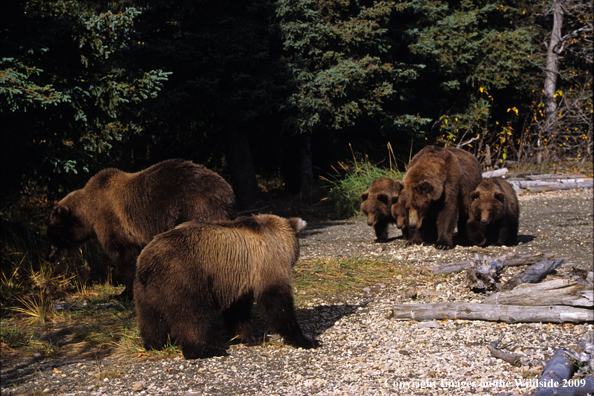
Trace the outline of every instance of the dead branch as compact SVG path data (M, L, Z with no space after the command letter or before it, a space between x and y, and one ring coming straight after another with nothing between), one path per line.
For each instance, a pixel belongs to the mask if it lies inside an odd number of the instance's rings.
M502 339L504 335L502 334L499 339L495 341L492 345L488 345L487 347L491 353L492 356L496 358L501 359L513 365L514 366L519 367L521 364L520 356L516 354L504 352L496 348Z
M545 277L563 263L564 259L563 258L556 260L544 260L532 265L531 267L519 274L513 277L505 284L501 288L501 290L510 290L523 283L537 283L544 279Z

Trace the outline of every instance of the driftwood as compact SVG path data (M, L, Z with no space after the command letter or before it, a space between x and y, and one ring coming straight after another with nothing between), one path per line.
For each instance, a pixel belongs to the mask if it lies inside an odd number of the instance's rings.
M560 306L523 306L468 303L436 303L432 304L408 304L395 306L390 314L391 318L398 320L414 320L418 321L452 319L497 321L511 323L524 322L566 323L594 322L594 310L587 308Z
M554 255L551 251L547 251L531 254L509 254L492 259L490 259L491 261L500 262L503 267L517 266L522 265L528 265L533 264L541 260L551 259ZM479 261L487 260L486 256L481 259L477 255L474 260L458 262L459 263L451 263L430 268L435 273L456 273L472 267Z
M506 168L502 168L500 169L489 171L482 173L482 177L485 178L489 178L500 177L504 175L508 172L508 169Z
M594 392L594 381L584 381L584 386L567 386L570 384L569 380L571 379L575 369L571 356L564 349L558 349L550 360L545 366L538 381L539 386L536 392L532 396L572 395L583 395ZM593 376L587 378L594 380Z
M558 260L544 260L532 265L531 267L519 274L513 277L500 288L503 290L510 290L523 283L537 283L544 279L548 274L552 272L563 263L564 259L562 258Z
M487 347L491 353L492 356L503 360L517 367L521 366L521 359L519 355L502 351L496 348L502 339L503 335L491 345L488 345Z
M510 291L502 292L493 295L483 300L483 304L514 305L528 305L532 306L553 305L559 305L583 307L594 307L594 303L591 289L585 290L586 286L573 280L563 279L558 279L536 284L521 284Z

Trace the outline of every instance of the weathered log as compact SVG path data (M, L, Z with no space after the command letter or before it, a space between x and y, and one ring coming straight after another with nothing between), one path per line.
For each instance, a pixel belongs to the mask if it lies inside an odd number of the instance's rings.
M485 178L501 177L501 176L505 175L508 171L508 169L506 168L502 168L500 169L489 171L482 173L482 177Z
M573 183L551 183L546 185L540 186L536 186L528 187L529 191L534 193L546 191L564 190L582 188L591 188L594 186L594 182L592 180L588 181L585 181Z
M468 303L434 303L432 304L408 304L395 306L389 316L397 320L414 320L419 321L453 319L476 320L496 321L510 323L515 323L519 322L526 323L534 322L559 323L571 322L575 323L586 322L594 322L594 313L593 309L562 306L520 306Z
M575 368L568 353L562 349L557 349L552 357L546 364L541 373L539 380L539 384L552 384L547 386L539 386L538 390L542 390L548 388L555 388L562 384L564 380L566 381L570 379L575 371Z
M544 279L547 275L553 271L563 263L564 259L562 258L557 260L544 260L532 265L530 268L513 277L501 287L501 290L510 290L523 283L537 283Z
M560 305L584 307L594 307L594 302L588 298L588 290L584 291L585 285L577 283L577 281L565 279L557 279L549 281L535 284L520 284L511 291L501 292L488 297L483 300L483 304L512 305L528 305L532 306L555 305Z
M533 264L544 259L550 259L555 255L549 251L544 251L533 254L509 254L492 259L490 260L494 261L501 262L502 266L507 267L511 266L528 265ZM476 260L472 260L468 261L464 261L456 263L451 263L430 268L435 273L457 273L469 268L476 264Z
M496 348L502 339L503 335L491 345L487 346L492 356L503 360L517 367L521 366L521 359L519 355L502 351Z
M580 384L580 386L568 386L548 388L544 388L532 393L532 396L586 396L594 393L594 376L589 376L582 380L572 380ZM567 383L571 383L569 380Z

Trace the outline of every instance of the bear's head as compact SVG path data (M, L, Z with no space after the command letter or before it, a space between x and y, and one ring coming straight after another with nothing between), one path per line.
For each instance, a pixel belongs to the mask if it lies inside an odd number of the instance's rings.
M421 227L423 219L427 216L434 202L439 201L443 195L443 185L430 183L432 182L425 180L413 186L410 190L410 199L407 200L406 208L408 212L408 226L411 230L415 230Z
M83 243L92 238L92 230L90 230L83 218L75 213L75 207L69 204L66 204L63 199L52 211L49 224L46 233L49 243L48 261L54 262L59 261L69 256Z
M391 210L391 214L395 221L396 227L401 230L407 227L408 219L408 212L406 207L407 205L407 195L402 193L399 197L397 201L392 205Z
M506 203L504 194L500 191L483 191L477 188L471 195L472 202L471 207L471 213L475 219L485 226L501 218L504 214Z
M399 194L403 188L403 184L400 180L395 180L385 177L381 177L373 181L369 189L361 195L362 202L360 210L363 215L367 217L367 225L374 226L381 222L388 221L392 221L391 212L391 208L392 204L398 201Z

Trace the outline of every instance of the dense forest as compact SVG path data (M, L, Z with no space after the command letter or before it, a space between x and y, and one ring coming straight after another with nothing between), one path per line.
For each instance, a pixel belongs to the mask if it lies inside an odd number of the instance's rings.
M59 0L17 0L6 3L0 15L0 111L2 134L2 200L9 203L16 195L40 190L59 195L79 187L97 170L110 166L133 172L167 158L186 158L218 171L231 181L242 207L251 206L261 193L257 178L280 178L287 192L297 192L308 187L340 159L365 156L377 164L387 157L389 143L402 170L413 152L427 144L461 147L474 153L486 167L510 162L532 162L592 159L592 2L584 0L396 0L377 1L333 0L224 1L202 0Z

